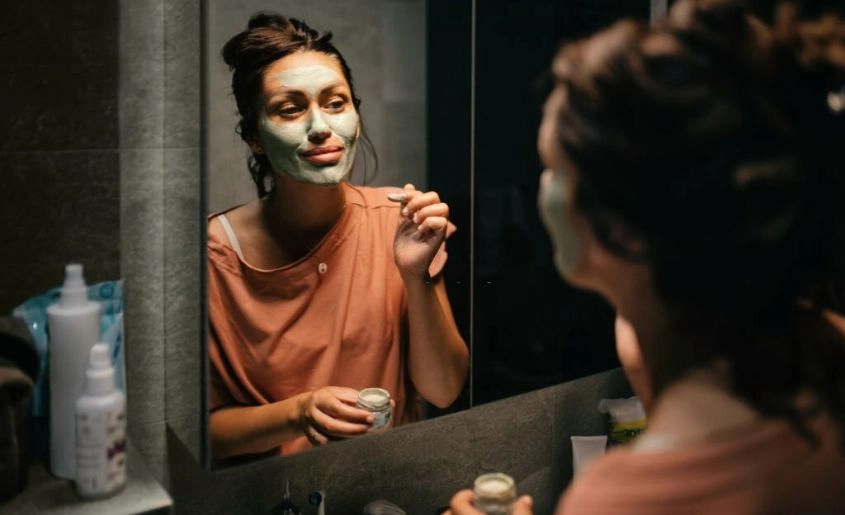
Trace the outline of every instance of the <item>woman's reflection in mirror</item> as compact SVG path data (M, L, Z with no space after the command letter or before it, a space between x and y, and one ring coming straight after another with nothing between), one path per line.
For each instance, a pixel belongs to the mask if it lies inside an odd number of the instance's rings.
M359 389L377 387L389 390L393 403L393 426L419 419L421 399L441 408L450 405L461 392L468 371L468 350L454 322L441 273L446 261L444 241L456 228L449 222L449 209L436 192L418 191L410 184L398 189L354 186L347 181L364 133L349 66L331 41L331 33L320 33L300 21L271 13L259 13L250 18L247 29L228 40L221 53L232 72L232 89L240 117L238 132L250 151L248 166L259 198L208 217L208 279L210 382L210 431L213 459L293 452L368 432L374 415L355 406Z
M638 393L648 393L649 427L631 444L613 449L578 476L559 502L558 515L623 513L684 514L842 513L845 505L845 317L835 312L830 286L841 280L845 266L845 117L828 107L827 95L845 82L845 10L840 2L760 2L759 12L736 0L678 0L667 19L653 25L624 20L591 38L563 47L552 64L557 83L546 103L538 138L539 153L546 169L540 179L539 207L555 249L555 263L562 277L573 284L599 292L618 310L620 357ZM475 514L468 489L452 498L452 514ZM513 514L531 513L529 500L516 503Z

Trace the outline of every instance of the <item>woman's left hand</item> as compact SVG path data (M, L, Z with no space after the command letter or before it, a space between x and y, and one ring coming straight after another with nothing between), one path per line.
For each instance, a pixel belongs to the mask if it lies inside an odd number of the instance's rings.
M485 515L473 507L474 494L472 490L467 489L460 491L454 495L450 502L450 509L443 515ZM510 515L532 515L532 500L530 496L524 495L517 499L511 507Z
M418 191L412 184L406 184L400 195L406 197L402 201L401 220L396 232L394 243L394 250L395 260L400 272L404 275L423 277L445 238L448 222L449 208L446 203L441 202L439 195L432 191L426 192Z

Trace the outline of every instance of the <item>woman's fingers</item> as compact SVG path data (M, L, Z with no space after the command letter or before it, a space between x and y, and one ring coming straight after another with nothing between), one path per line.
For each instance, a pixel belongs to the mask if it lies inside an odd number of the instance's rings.
M410 218L419 210L427 206L441 203L441 201L438 193L433 191L423 193L421 192L407 192L408 200L403 210L403 215L404 215Z
M373 419L372 414L365 410L346 404L335 398L318 403L317 407L325 414L333 418L359 424L370 424Z
M364 434L371 426L374 417L368 412L352 405L357 397L357 391L349 388L331 387L324 387L312 393L304 413L303 424L305 435L314 443L323 443L332 437L346 437Z
M448 219L449 213L449 208L447 204L441 202L425 206L414 212L411 218L414 223L420 225L427 217L440 217Z
M434 232L440 231L446 229L448 223L448 219L443 217L429 217L422 221L417 227L421 232L429 231Z
M475 509L473 505L474 495L473 490L466 489L458 492L453 496L450 502L450 509L446 513L449 515L483 515L483 513Z
M315 446L319 446L327 444L329 442L329 438L319 432L316 428L311 425L306 425L304 429L305 436L306 436L311 444Z
M352 388L331 386L323 389L331 393L332 396L349 405L356 405L359 391Z
M370 429L371 425L367 423L356 423L333 417L324 412L316 409L312 414L313 425L322 433L328 436L335 437L349 437L364 434Z
M473 505L474 497L474 492L469 489L458 491L450 501L450 509L445 513L449 515L483 515L483 513L477 510ZM509 511L510 515L532 515L533 499L527 495L523 495L514 502Z
M527 495L523 495L515 501L511 508L510 515L532 515L533 499Z
M443 220L449 221L449 206L441 201L438 193L433 191L423 192L416 190L412 184L406 184L401 192L393 192L388 194L388 199L402 204L401 215L415 225L421 231L429 230L434 231L440 230L446 226ZM434 218L429 223L428 220Z

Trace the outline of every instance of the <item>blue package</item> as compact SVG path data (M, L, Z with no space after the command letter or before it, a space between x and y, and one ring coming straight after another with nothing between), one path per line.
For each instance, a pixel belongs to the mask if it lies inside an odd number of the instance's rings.
M49 398L48 382L49 378L48 361L49 343L47 324L47 307L59 301L61 288L57 287L27 300L12 310L12 314L23 319L31 334L40 358L39 376L33 394L33 417L47 417L49 412L48 402ZM110 346L112 364L115 368L115 378L116 386L125 391L124 379L125 373L123 343L123 285L122 280L99 282L88 286L88 299L100 302L100 340Z

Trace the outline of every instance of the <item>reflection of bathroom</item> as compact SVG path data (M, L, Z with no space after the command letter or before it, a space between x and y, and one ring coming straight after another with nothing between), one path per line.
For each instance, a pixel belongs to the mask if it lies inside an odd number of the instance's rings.
M429 186L442 192L461 231L450 247L449 289L455 316L465 337L474 319L473 404L484 405L419 424L293 456L222 470L209 470L202 461L204 399L198 388L203 384L201 278L202 199L200 1L112 0L95 5L59 2L45 9L23 5L7 10L0 22L0 51L6 57L0 102L7 121L0 149L4 186L0 191L0 315L8 315L17 304L62 284L65 263L83 262L87 283L124 280L126 392L131 475L125 491L108 500L113 513L267 513L282 500L287 482L293 504L310 514L309 493L324 491L328 513L358 513L370 500L388 499L411 513L433 513L482 472L504 471L515 477L518 490L534 495L537 514L547 512L573 473L568 435L591 435L606 431L606 417L595 409L599 399L630 396L629 386L618 370L582 378L617 366L612 351L612 314L600 300L562 285L551 268L549 246L535 214L536 181L539 170L533 145L543 91L534 88L560 38L580 35L624 14L647 16L648 2L560 2L479 1L477 8L475 159L475 297L470 304L469 254L469 130L471 2L417 0L369 2L371 11L357 13L343 0L322 2L348 17L369 15L395 30L388 16L426 16L427 46L426 158ZM43 463L30 465L27 489L0 504L0 513L46 513L68 507L87 513L69 483L52 478ZM502 100L482 86L494 80L514 80L512 103L526 109L501 111Z

